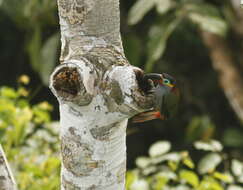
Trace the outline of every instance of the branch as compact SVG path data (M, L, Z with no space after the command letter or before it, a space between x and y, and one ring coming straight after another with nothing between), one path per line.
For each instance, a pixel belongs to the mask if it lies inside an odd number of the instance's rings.
M15 181L12 174L9 166L5 155L1 145L0 146L0 190L17 190Z
M219 81L229 102L234 110L238 117L243 121L243 80L242 75L235 65L234 60L231 49L228 47L227 43L223 37L204 31L202 31L202 38L206 46L208 47L210 55L214 69L218 72L219 76Z

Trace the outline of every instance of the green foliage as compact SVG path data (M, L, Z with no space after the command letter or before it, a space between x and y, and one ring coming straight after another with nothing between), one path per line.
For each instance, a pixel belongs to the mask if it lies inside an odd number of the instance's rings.
M21 84L17 89L6 87L0 87L0 138L9 161L14 170L15 176L20 190L43 190L41 189L55 190L59 188L60 182L59 176L60 174L60 162L58 152L60 148L58 145L58 124L51 121L50 113L52 106L46 102L42 102L38 104L31 105L28 99L30 92L25 88L23 84L28 84L29 80L28 76L22 76L18 79ZM194 146L199 153L203 152L203 156L194 160L188 151L171 151L172 147L171 143L167 141L158 141L151 146L148 151L149 156L137 157L136 162L137 168L127 172L126 187L127 190L236 190L242 190L243 178L243 163L237 159L229 160L227 154L222 152L223 146L219 141L206 139L208 141L195 141ZM205 117L198 117L190 125L194 130L199 126L213 125L209 118Z
M181 20L179 17L172 16L168 16L163 19L162 18L160 23L158 23L151 27L148 36L149 38L147 48L148 56L148 60L145 69L147 72L151 72L153 68L153 64L162 56L165 50L167 41L169 37L178 25L179 24Z
M28 100L29 92L23 86L19 86L17 90L9 87L0 87L0 142L3 146L8 159L13 167L17 182L18 182L19 189L28 190L41 190L46 189L51 190L55 190L59 188L59 181L60 165L59 156L57 153L59 149L58 144L57 126L51 121L50 114L52 107L48 102L42 102L31 106ZM24 83L28 83L28 79L27 76L22 76L20 82Z
M203 115L205 116L196 116L191 119L187 127L186 136L186 140L189 142L193 142L197 139L201 139L206 140L210 139L212 137L216 127L215 125L207 115Z
M137 24L145 15L155 7L156 12L158 16L157 17L151 26L148 33L147 50L147 62L144 69L148 72L152 71L154 65L164 53L166 48L168 39L172 35L174 30L182 23L186 20L197 25L201 30L205 30L214 33L218 35L225 36L228 28L226 22L220 13L219 9L215 6L204 1L197 1L181 0L177 1L173 0L138 0L133 6L130 11L128 17L128 23L131 25Z
M56 29L50 32L50 27L58 26L57 25L56 1L48 0L2 0L2 3L0 3L0 9L15 23L18 28L24 32L25 36L25 48L30 60L30 63L34 71L38 73L43 83L47 86L49 81L48 79L57 62L58 49L60 45L60 36ZM46 38L46 31L48 27L48 34Z
M197 152L203 151L203 156L200 158L198 163L192 160L191 156L189 155L188 151L170 152L171 144L166 141L160 141L152 145L149 150L149 157L139 157L136 161L137 168L127 172L127 176L126 189L129 190L229 190L236 189L242 190L243 180L242 182L243 174L243 163L235 159L231 161L227 158L226 154L222 152L222 144L215 140L206 141L198 141L193 144Z

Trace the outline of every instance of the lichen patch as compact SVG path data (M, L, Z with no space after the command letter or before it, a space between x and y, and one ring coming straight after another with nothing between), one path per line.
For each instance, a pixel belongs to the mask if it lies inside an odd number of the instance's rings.
M96 165L95 161L91 159L93 153L93 149L90 144L75 141L75 138L64 136L63 138L62 136L61 146L62 152L62 156L64 167L74 175L77 176L86 176L95 168L92 166ZM91 165L86 163L92 163Z
M113 124L97 128L93 128L90 130L91 134L95 140L96 139L102 141L106 141L110 140L110 137L114 134L117 129L117 124L119 123L113 123Z
M118 105L120 105L124 102L124 98L120 85L117 81L113 80L111 83L111 90L110 94L111 98L113 98Z
M75 24L82 24L84 21L89 12L91 11L94 6L94 0L58 0L59 8L59 16L67 20L70 24L74 25Z

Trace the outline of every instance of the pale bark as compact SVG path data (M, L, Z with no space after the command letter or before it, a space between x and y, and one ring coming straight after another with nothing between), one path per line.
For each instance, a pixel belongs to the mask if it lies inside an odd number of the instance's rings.
M58 0L58 4L61 32L62 47L60 60L62 64L56 68L51 77L50 82L50 88L59 101L60 107L60 116L61 128L60 132L62 161L61 182L61 190L125 190L126 154L126 127L128 118L140 112L150 109L152 106L152 98L144 93L138 86L138 81L142 71L130 65L124 55L120 34L119 0Z
M219 81L229 102L237 115L242 122L243 120L243 77L239 69L238 70L236 66L234 63L235 61L231 50L227 44L226 40L223 37L204 31L200 34L202 34L202 38L206 46L208 47L210 56L212 61L212 64L214 68L218 73Z
M0 190L17 190L15 181L12 174L9 166L4 152L1 145L0 146Z
M235 20L231 23L235 32L241 36L243 36L243 13L242 8L243 8L241 4L241 0L230 0L231 3L234 11Z

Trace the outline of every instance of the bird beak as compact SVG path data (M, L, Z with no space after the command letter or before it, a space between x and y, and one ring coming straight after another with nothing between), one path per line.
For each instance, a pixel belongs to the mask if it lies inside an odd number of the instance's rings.
M175 86L171 84L165 84L168 86L172 88Z

